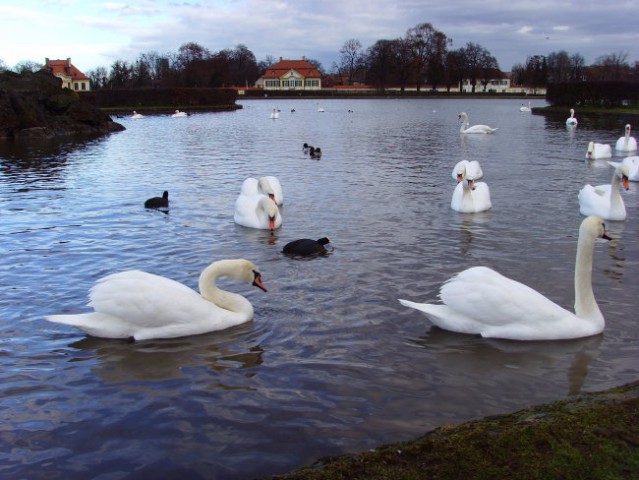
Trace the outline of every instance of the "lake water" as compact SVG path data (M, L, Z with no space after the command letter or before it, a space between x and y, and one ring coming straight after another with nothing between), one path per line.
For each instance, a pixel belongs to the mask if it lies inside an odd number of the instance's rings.
M533 287L572 310L574 257L580 216L576 193L585 184L609 183L613 171L604 161L586 162L585 153L589 140L614 144L628 118L583 118L575 130L566 129L564 116L549 118L519 111L521 100L242 100L243 110L223 113L199 113L183 119L152 115L142 120L118 119L127 130L102 139L74 144L0 144L0 412L0 475L4 478L55 479L193 478L246 479L286 472L324 456L370 449L382 444L414 438L438 426L501 413L637 380L639 369L637 297L639 290L639 183L622 193L629 214L626 222L606 222L614 241L597 243L593 277L595 293L608 323L603 334L592 338L557 342L514 342L489 340L432 329L423 315L398 304L398 298L435 302L440 283L467 266L486 265ZM255 320L230 330L186 338L133 342L89 338L74 328L44 321L45 314L86 312L87 292L96 279L113 272L135 268L170 277L196 289L199 271L215 259L247 257L259 266L269 292L224 280L221 286L245 295L255 305ZM284 189L283 226L273 234L234 225L233 205L246 176L277 175ZM450 210L453 165L461 159L480 160L492 197L492 211L467 216ZM288 240L329 236L332 253L312 260L291 259L280 254ZM485 123L500 129L493 135L459 137L458 112L468 111L471 124ZM170 191L170 214L143 209L143 201ZM322 148L322 160L312 160L301 152L304 141ZM279 120L269 119L273 106L282 109Z

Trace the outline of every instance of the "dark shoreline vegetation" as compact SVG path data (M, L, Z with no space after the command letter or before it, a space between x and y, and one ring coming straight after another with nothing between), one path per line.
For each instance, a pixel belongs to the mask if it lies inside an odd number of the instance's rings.
M441 479L504 480L536 480L639 479L639 381L600 392L582 394L568 399L527 408L513 413L489 417L456 425L444 425L414 440L386 445L371 451L321 459L314 464L285 475L266 477L272 480L386 480L394 479L413 480Z

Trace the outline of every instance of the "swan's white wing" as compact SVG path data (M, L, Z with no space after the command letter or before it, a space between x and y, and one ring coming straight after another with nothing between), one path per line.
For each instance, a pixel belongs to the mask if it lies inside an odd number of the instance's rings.
M479 182L475 184L475 190L472 191L473 200L475 209L475 212L480 212L488 210L492 207L489 188L485 182Z
M97 312L119 318L138 328L154 328L165 325L187 322L191 319L199 317L218 307L202 298L200 294L180 283L164 277L136 270L113 274L100 279L90 291L90 300L89 305Z
M605 218L608 216L610 208L610 189L611 185L601 185L594 187L591 185L585 185L579 192L578 197L580 208L580 213L583 215L596 215Z
M459 273L442 286L440 296L443 302L451 309L459 314L472 319L483 326L482 334L495 331L505 327L514 326L535 329L540 325L546 325L572 314L533 289L521 283L506 277L487 267L473 267Z

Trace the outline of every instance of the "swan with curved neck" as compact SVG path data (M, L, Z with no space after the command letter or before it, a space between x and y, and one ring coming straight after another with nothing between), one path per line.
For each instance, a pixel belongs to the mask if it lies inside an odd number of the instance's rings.
M459 182L454 190L451 202L451 208L456 211L462 213L476 213L488 210L492 207L490 196L489 186L484 182L475 182L473 177L469 176L465 176Z
M493 128L487 125L477 125L469 126L468 114L465 112L460 112L458 118L463 121L460 126L460 133L467 134L487 134L495 132L498 128Z
M459 182L466 176L471 176L475 180L480 180L483 176L483 172L480 165L478 161L460 160L454 167L452 171L452 178Z
M234 210L234 221L238 224L250 228L274 230L280 227L282 223L282 218L279 209L274 201L268 196L260 193L258 180L254 178L248 178L244 180L240 194L236 200Z
M606 144L597 143L591 140L588 145L586 154L586 158L590 160L612 158L612 153L610 145Z
M484 337L527 341L572 339L600 334L605 326L605 321L596 301L592 287L592 268L595 242L597 238L609 239L602 218L590 216L582 221L579 231L574 277L575 299L575 313L570 312L524 284L508 278L487 267L473 267L459 273L443 285L440 291L441 304L424 304L400 299L400 304L423 312L434 325L453 332L480 335Z
M620 137L617 141L615 145L615 150L623 152L631 152L637 150L637 143L635 138L631 136L631 125L626 123L625 128L625 132L624 136Z
M93 307L94 312L79 314L46 316L47 321L75 326L91 336L106 338L130 338L137 340L160 338L173 338L200 334L224 329L252 320L254 313L253 306L245 297L219 288L215 281L222 276L253 284L266 292L259 270L251 261L240 259L215 261L203 270L199 278L199 294L185 285L168 278L137 270L125 271L100 278L90 291L89 306Z
M575 126L579 123L578 122L574 115L575 115L575 111L574 109L570 109L570 116L567 120L566 118L566 125L569 126Z
M273 176L263 176L258 181L258 192L268 196L279 206L283 205L283 192L280 181L277 177Z
M620 192L621 187L628 191L629 187L629 169L627 165L614 162L607 162L615 168L612 175L611 184L599 185L598 186L586 185L579 191L578 197L581 215L596 215L601 217L606 220L621 221L625 220L626 216L626 210L624 202Z

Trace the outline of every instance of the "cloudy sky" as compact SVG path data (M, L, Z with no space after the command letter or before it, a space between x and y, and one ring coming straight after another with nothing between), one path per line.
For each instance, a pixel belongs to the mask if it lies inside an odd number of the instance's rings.
M394 39L405 35L407 29L420 23L429 22L453 41L452 48L460 48L471 42L481 45L495 56L502 70L508 72L515 63L524 63L528 56L565 50L570 54L580 53L590 65L601 55L626 54L629 64L639 60L639 27L637 21L638 5L636 0L561 0L405 0L396 2L385 0L120 0L108 1L86 0L0 0L0 58L9 68L25 60L44 62L44 58L61 59L71 57L74 65L86 72L100 66L109 68L115 60L135 61L140 54L154 51L162 54L176 52L183 43L195 42L213 52L243 44L254 53L258 61L268 56L297 59L303 56L320 61L327 71L339 58L339 50L348 39L358 39L366 49L380 39Z

